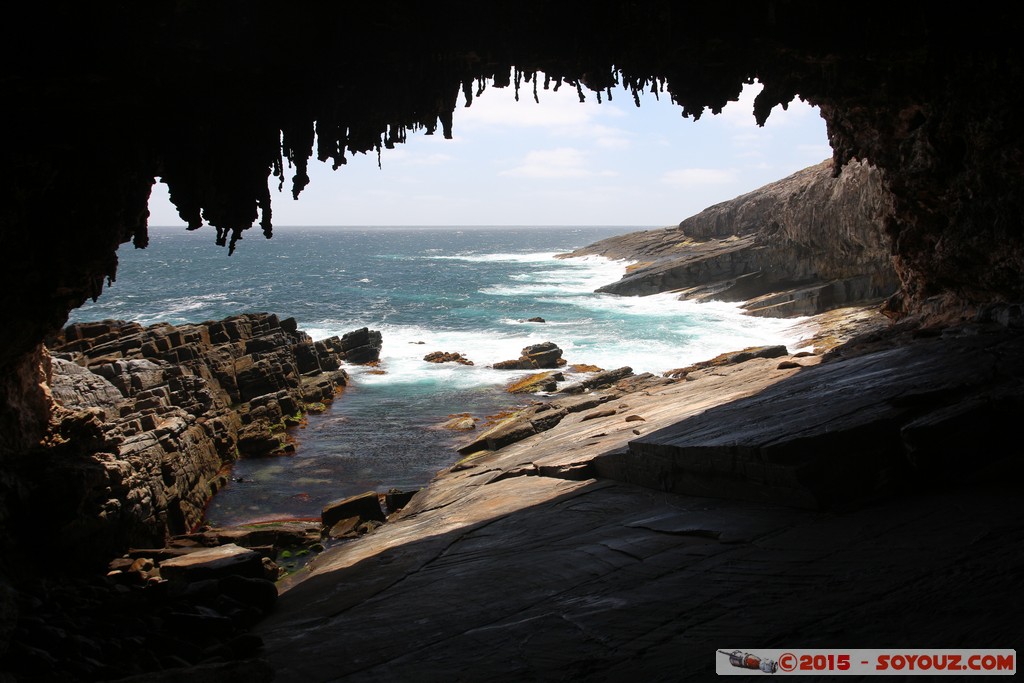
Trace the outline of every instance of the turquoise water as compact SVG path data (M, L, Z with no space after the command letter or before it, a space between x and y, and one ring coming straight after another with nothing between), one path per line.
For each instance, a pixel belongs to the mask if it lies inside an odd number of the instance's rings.
M249 311L267 311L294 318L315 340L365 326L383 331L382 374L351 366L352 385L324 416L313 417L306 428L292 432L300 445L295 456L238 462L232 475L238 479L216 497L207 515L219 524L292 516L317 516L324 502L363 491L419 487L456 458L453 449L460 436L437 428L450 414L467 412L482 417L524 400L503 392L503 386L518 374L488 369L493 362L517 357L522 347L545 340L557 343L570 363L588 363L611 369L629 364L637 372L660 372L748 345L793 342L789 321L745 317L732 304L679 302L670 293L639 298L594 294L596 288L620 278L627 264L600 258L557 259L553 256L636 227L552 228L280 228L271 241L256 235L241 242L233 256L212 244L212 233L151 228L151 245L145 251L122 246L117 280L98 300L74 312L72 321L120 318L148 324L198 322ZM421 358L430 351L458 351L475 362L474 366L425 364ZM536 315L545 318L545 324L523 322Z

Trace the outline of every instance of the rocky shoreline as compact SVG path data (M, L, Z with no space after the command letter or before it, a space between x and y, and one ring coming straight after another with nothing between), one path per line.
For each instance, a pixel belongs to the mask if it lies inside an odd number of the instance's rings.
M48 517L30 522L48 528L47 536L27 534L18 549L33 574L20 578L17 591L3 591L5 614L21 614L15 622L3 622L5 648L1 670L34 680L108 680L138 674L150 680L160 671L231 664L257 653L262 643L248 629L272 610L278 594L273 583L336 539L365 534L386 519L381 505L393 513L412 496L397 492L336 502L323 509L323 523L300 521L257 524L225 529L200 527L208 501L226 484L230 465L241 457L278 457L295 451L288 432L335 399L349 382L343 364L376 363L382 342L380 333L364 328L316 342L297 328L295 320L261 312L191 325L142 325L114 320L71 325L46 341L47 386L54 405L51 433L35 454L35 466L48 469L47 488L25 492L37 502L46 497Z
M226 467L238 458L282 455L294 451L287 429L301 423L307 413L321 411L349 381L342 362L368 362L379 357L380 335L365 329L314 343L292 320L260 313L234 316L221 321L179 326L160 324L147 327L121 321L74 324L49 339L49 384L55 408L51 433L35 457L50 470L50 487L33 493L53 498L47 523L63 551L72 551L80 564L89 565L125 547L160 547L168 538L191 531L202 522L206 504L226 482Z
M320 519L174 533L174 516L156 516L128 553L110 564L106 576L60 583L42 578L24 582L13 597L23 616L13 627L5 669L53 678L173 680L184 667L194 676L241 676L250 681L410 676L422 668L456 676L469 641L510 658L510 669L495 669L497 658L471 657L472 669L505 681L532 676L579 677L582 651L613 673L640 655L629 645L617 655L593 651L578 636L598 630L608 642L627 643L616 604L640 606L668 621L687 618L658 604L719 599L720 584L706 567L684 570L686 589L643 578L647 564L664 552L685 568L697 558L757 557L765 538L792 530L873 523L881 543L900 543L904 533L877 521L898 504L970 469L978 471L986 506L1012 518L1012 496L992 488L984 468L1008 466L982 435L955 436L1024 405L1019 332L984 322L943 330L893 326L875 308L842 309L808 319L802 353L769 346L735 352L656 376L623 368L588 373L576 384L553 377L565 363L554 343L529 346L509 368L541 370L511 383L548 394L467 438L458 461L417 494L369 492L325 506ZM168 430L165 423L226 427L219 443L238 445L247 429L270 433L283 453L290 400L307 406L330 399L346 382L340 355L355 343L358 359L380 338L365 330L315 344L274 315L252 314L197 326L141 326L110 322L73 327L52 341L53 392L62 424L93 425L95 448L128 445L153 421L165 445L191 432ZM893 580L871 583L869 594L879 595L930 570L894 556L885 567ZM692 654L743 629L723 611L702 611L723 625L682 645ZM979 549L963 532L985 522L973 513L952 527L955 553L998 553L1001 545ZM447 645L404 653L389 645L397 627L400 641L421 642L424 628L440 630ZM569 643L547 651L545 663L506 646L524 637ZM961 592L981 600L1019 566L1010 558L1005 569L978 575L978 588ZM641 669L658 676L670 670L674 646L644 653ZM760 580L773 582L790 570L787 555L761 560ZM415 592L422 618L409 624L394 611L408 602L389 586ZM208 465L201 483L195 495L212 495L224 471ZM610 605L581 612L536 593L558 588L572 604ZM463 604L457 617L429 596L457 605L463 589L487 600ZM857 394L862 409L852 414L830 397L836 392ZM509 615L525 610L539 622L526 635ZM1006 378L994 383L984 358L999 358ZM992 456L953 459L953 452L979 445ZM928 511L970 495L953 491L928 503ZM789 613L788 627L802 633L803 613ZM553 568L535 583L525 565ZM746 596L757 587L743 580L729 584ZM814 614L828 605L801 594ZM119 450L137 470L141 453ZM568 634L555 624L569 616L576 625ZM165 501L186 489L172 479ZM347 644L325 654L324 638ZM587 511L582 523L569 510ZM588 587L596 574L603 588Z
M439 476L375 534L320 554L303 570L285 579L276 611L254 628L265 643L265 664L283 680L369 680L459 676L461 671L492 680L624 680L640 673L652 680L706 680L714 671L714 652L729 643L753 643L752 647L963 647L969 642L1012 643L1021 635L1017 578L1023 569L1020 492L1009 481L1020 474L1020 460L1002 446L1001 428L1024 403L1023 331L983 320L946 328L892 327L876 310L836 310L817 319L826 326L807 336L812 354L728 354L676 377L626 377L578 396L559 396L512 419L533 426L507 442L469 444L467 457ZM535 429L545 413L562 414L548 429ZM560 402L588 401L576 411Z

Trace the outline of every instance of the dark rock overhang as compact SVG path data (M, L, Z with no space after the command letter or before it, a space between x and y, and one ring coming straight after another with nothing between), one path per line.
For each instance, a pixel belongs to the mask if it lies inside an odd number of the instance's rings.
M973 7L970 14L919 3L832 5L803 1L763 3L589 2L278 3L237 0L213 3L45 3L27 6L23 20L8 23L3 35L6 137L1 174L10 194L0 213L5 265L0 303L11 324L0 353L0 366L27 351L116 273L116 245L128 240L145 247L148 194L155 177L163 178L184 221L193 229L208 221L217 231L217 244L231 246L256 220L271 235L271 187L288 183L296 196L307 182L306 165L312 156L340 167L352 153L378 153L418 131L448 135L459 91L469 99L486 87L514 86L522 98L543 97L544 88L573 87L584 97L609 97L611 85L624 84L636 98L670 97L687 117L717 112L754 78L765 84L752 113L763 124L773 106L801 97L822 108L837 164L864 157L880 168L896 200L889 230L904 296L891 304L897 314L913 311L938 295L948 307L1024 300L1020 112L1021 57L1014 22L1006 9Z

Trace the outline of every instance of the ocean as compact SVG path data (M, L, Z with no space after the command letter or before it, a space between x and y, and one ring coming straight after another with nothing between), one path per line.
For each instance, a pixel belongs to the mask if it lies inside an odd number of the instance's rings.
M503 386L522 373L489 369L491 363L518 357L522 347L545 341L556 342L570 364L592 364L608 369L629 365L637 372L660 372L747 346L795 342L794 321L746 317L734 304L679 302L670 292L641 298L596 294L595 288L621 278L627 264L598 257L557 259L553 256L638 227L433 228L284 228L267 241L256 231L240 243L234 255L214 246L211 229L189 234L182 229L151 228L151 245L144 251L121 245L117 280L98 299L73 312L71 322L112 318L177 324L219 319L242 312L267 311L295 319L316 340L366 326L382 332L384 343L379 368L348 367L352 383L324 415L310 417L306 427L292 431L298 447L294 456L239 461L231 472L234 480L211 502L207 520L218 525L282 518L317 517L325 502L370 490L416 489L457 459L454 449L467 436L439 428L451 415L465 413L483 418L532 399L506 393ZM474 362L473 366L425 363L422 356L433 351L459 352ZM545 323L526 321L541 316Z

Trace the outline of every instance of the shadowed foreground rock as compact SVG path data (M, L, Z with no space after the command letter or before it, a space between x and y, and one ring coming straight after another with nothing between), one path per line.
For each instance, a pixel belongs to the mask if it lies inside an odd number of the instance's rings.
M1016 480L1022 472L1017 453L999 448L1024 404L1024 350L1019 335L982 326L892 345L846 347L846 356L802 357L780 369L782 359L754 358L734 365L710 367L630 393L608 388L599 418L570 415L546 432L464 462L436 480L375 535L324 553L286 587L275 614L258 628L279 681L471 678L475 680L709 680L717 649L736 647L1011 647L1024 636L1018 576L1024 571L1024 502ZM794 492L794 480L810 492L836 489L846 502L834 511L804 510L765 502L694 497L684 475L692 461L717 495L760 498L766 490L776 499L804 505L807 493ZM858 397L854 403L835 403L837 391ZM653 448L677 455L648 455Z

